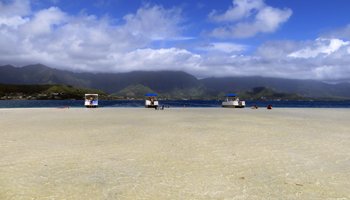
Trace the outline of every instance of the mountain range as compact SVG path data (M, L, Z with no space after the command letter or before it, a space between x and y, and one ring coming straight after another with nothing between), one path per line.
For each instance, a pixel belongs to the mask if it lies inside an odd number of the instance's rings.
M18 84L22 85L31 84L57 84L68 85L81 88L92 88L104 91L110 94L125 96L138 96L142 95L146 92L156 92L170 98L174 97L179 98L210 98L223 95L230 92L235 92L239 94L261 87L266 88L279 93L286 93L308 98L350 99L350 83L344 83L332 84L314 80L306 80L260 77L214 77L199 79L192 75L181 71L138 71L123 73L80 73L61 70L48 67L40 64L16 67L10 65L0 66L0 84Z

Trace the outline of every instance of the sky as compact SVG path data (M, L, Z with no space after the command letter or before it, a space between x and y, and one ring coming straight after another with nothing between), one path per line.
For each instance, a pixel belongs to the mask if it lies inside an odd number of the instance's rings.
M257 76L321 80L332 82L350 81L350 1L346 0L219 0L199 0L195 1L175 0L86 0L82 1L60 0L0 0L0 65L9 64L17 66L40 63L54 68L78 72L113 73L134 71L181 70L199 77Z

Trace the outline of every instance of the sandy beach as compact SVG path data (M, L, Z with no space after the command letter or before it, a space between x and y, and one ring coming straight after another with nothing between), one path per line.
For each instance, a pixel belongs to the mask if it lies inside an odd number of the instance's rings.
M96 109L74 108L67 109L49 108L40 109L0 109L0 199L73 199L202 199L350 199L350 109L292 109L282 108L270 110L262 109L184 108L167 109L163 111L141 108L100 108Z

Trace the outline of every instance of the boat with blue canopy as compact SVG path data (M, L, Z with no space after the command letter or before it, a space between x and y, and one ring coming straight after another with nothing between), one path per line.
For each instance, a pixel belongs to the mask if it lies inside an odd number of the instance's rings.
M158 95L155 93L149 93L145 94L145 107L148 108L157 108L159 105L159 103L157 99Z
M85 107L90 108L94 108L98 107L98 94L85 94L85 99L84 103Z
M244 108L245 106L245 101L241 101L238 96L237 94L233 93L229 93L225 95L226 98L225 99L222 103L222 107L233 108Z

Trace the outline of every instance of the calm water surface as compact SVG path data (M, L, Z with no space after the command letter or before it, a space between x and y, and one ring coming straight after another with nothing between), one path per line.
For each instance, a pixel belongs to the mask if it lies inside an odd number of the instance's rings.
M303 107L306 108L350 108L350 101L246 101L247 107L251 106L256 105L260 107L265 107L270 104L274 107L297 108ZM72 107L84 107L84 101L80 100L0 100L0 108L38 108L43 107L47 108L56 107L63 107L67 106ZM161 105L172 107L221 107L221 101L211 100L165 100L163 101L159 101ZM138 100L99 100L99 107L144 107L144 101Z

